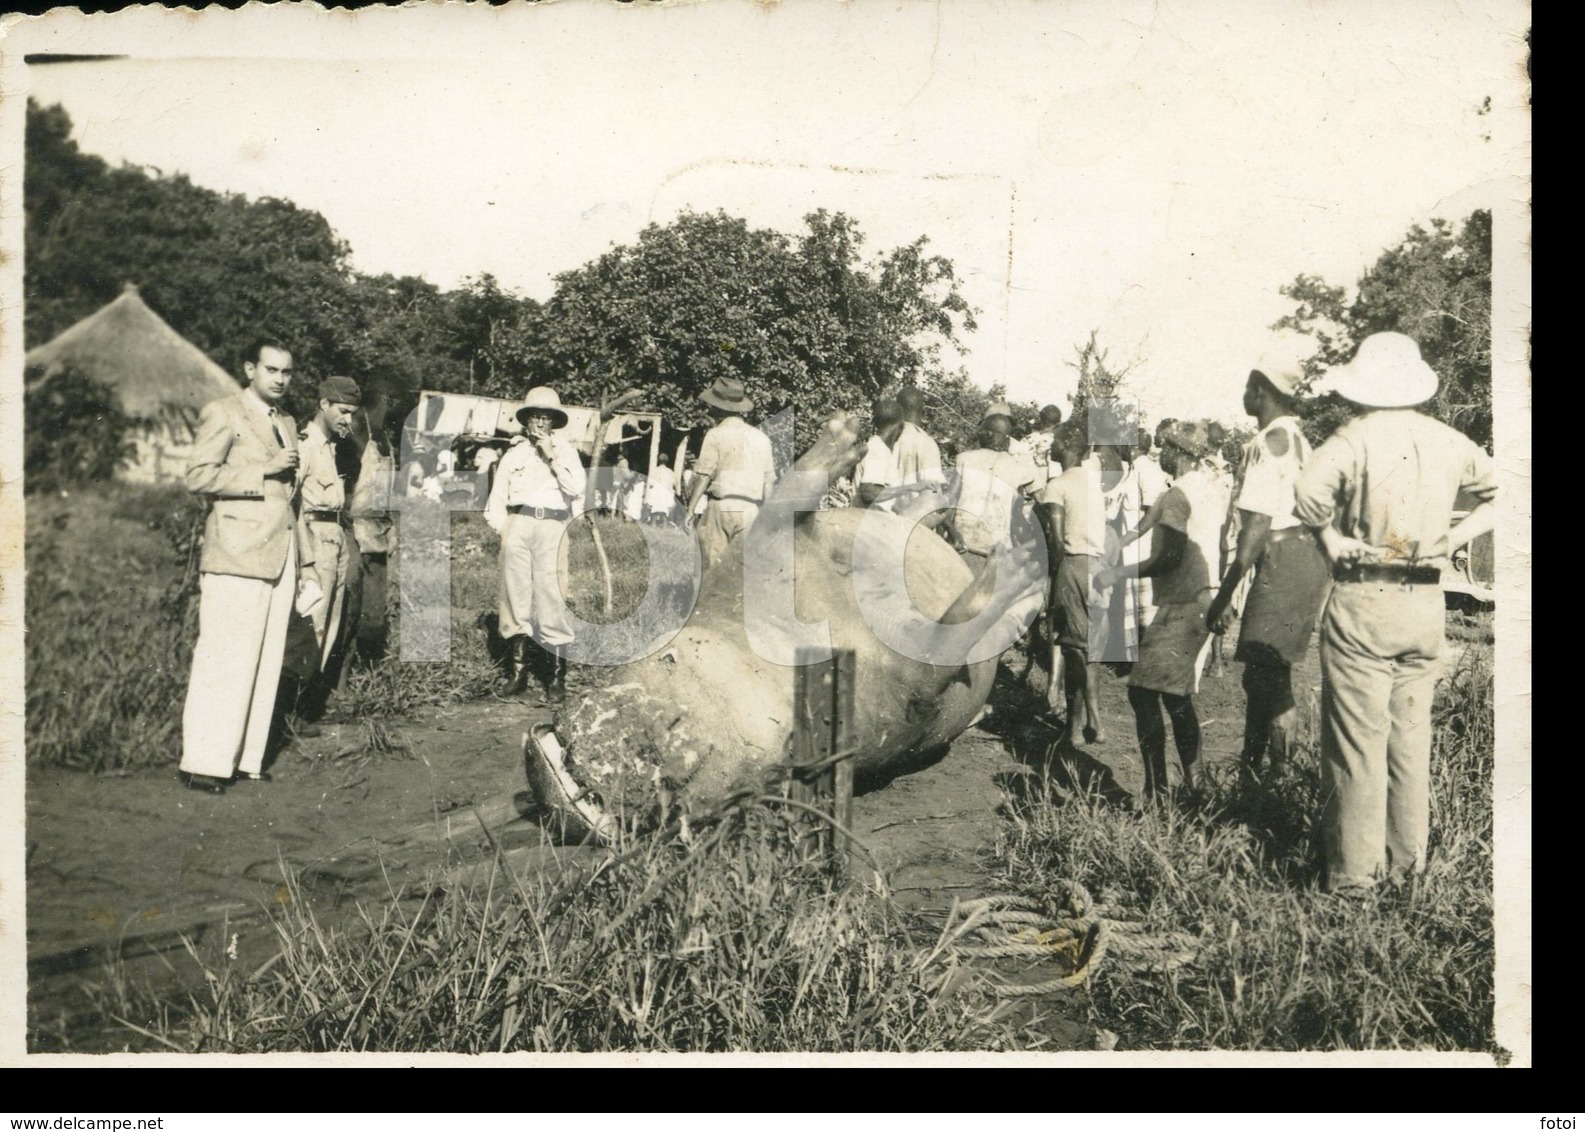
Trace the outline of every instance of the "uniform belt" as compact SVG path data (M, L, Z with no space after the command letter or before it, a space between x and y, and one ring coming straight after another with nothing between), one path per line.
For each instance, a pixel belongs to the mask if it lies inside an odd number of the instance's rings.
M510 513L514 514L531 516L538 519L548 519L562 521L571 518L571 513L569 509L519 505L512 505L507 508Z
M1340 583L1366 583L1379 582L1414 585L1432 585L1440 583L1440 569L1434 566L1422 565L1377 563L1339 563L1333 567L1333 580Z
M737 500L751 503L757 505L761 505L764 500L740 495L733 494L731 495L713 495L709 496L710 499L718 501L729 500Z
M1268 537L1268 543L1275 543L1301 537L1313 540L1314 536L1310 528L1301 525L1293 527L1270 531Z
M337 510L309 510L304 512L304 517L310 521L323 522L332 522L344 525L350 523L350 517L345 512Z

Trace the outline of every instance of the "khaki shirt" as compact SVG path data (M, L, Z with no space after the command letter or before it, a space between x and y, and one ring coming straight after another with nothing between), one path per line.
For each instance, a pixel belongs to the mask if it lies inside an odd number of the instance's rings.
M1294 514L1309 527L1333 526L1343 534L1386 550L1385 561L1431 564L1446 567L1446 541L1458 495L1466 491L1483 503L1495 498L1496 488L1493 458L1462 433L1413 409L1373 410L1347 422L1312 454L1296 485Z
M585 490L587 475L575 446L564 437L552 434L551 439L552 459L548 464L531 441L525 440L513 445L496 466L494 484L484 514L486 522L498 532L503 528L511 506L538 507L566 511Z
M299 544L300 568L313 566L322 555L331 558L338 556L344 543L339 527L332 525L323 538L319 529L324 524L310 516L309 512L346 512L346 490L336 463L336 439L326 433L316 417L304 427L299 445L299 489L301 514Z
M732 416L724 419L705 434L694 469L697 474L712 477L707 492L712 499L735 498L758 503L768 497L774 487L776 476L772 447L767 435L740 417Z

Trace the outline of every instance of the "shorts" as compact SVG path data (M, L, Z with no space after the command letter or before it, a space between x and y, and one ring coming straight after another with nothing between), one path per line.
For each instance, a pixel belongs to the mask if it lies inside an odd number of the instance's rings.
M1210 634L1204 621L1214 591L1207 589L1194 601L1159 605L1155 615L1145 632L1139 648L1139 657L1132 670L1129 682L1131 686L1178 696L1192 696L1197 689L1202 648Z
M1309 647L1329 587L1330 573L1325 557L1314 537L1308 533L1290 535L1268 544L1256 566L1242 614L1240 636L1234 660L1268 666L1291 666L1301 661Z
M1081 650L1088 658L1090 639L1091 611L1091 577L1101 567L1098 557L1087 555L1065 555L1059 564L1054 585L1053 599L1057 641L1060 646Z

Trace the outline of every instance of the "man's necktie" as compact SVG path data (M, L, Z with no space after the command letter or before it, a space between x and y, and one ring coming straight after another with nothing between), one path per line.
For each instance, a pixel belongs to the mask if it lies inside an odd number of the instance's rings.
M283 434L279 426L277 413L271 409L270 418L273 432L278 443L283 449L286 447L286 442Z

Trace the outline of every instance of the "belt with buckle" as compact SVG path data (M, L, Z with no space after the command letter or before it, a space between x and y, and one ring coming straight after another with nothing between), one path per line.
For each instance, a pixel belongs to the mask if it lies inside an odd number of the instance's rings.
M1301 525L1293 527L1270 531L1268 537L1268 544L1281 542L1293 538L1308 538L1313 540L1314 536L1310 528Z
M341 525L346 525L350 522L350 518L345 512L337 510L309 510L304 512L304 517L310 521L321 522L332 522Z
M1340 563L1333 567L1333 580L1342 583L1386 583L1410 585L1432 585L1440 583L1440 568L1424 565L1385 563Z
M570 509L519 505L512 505L508 507L509 513L529 516L539 519L547 519L563 521L571 517Z

